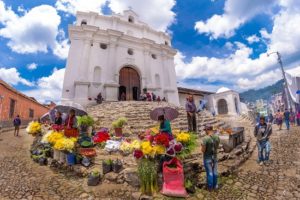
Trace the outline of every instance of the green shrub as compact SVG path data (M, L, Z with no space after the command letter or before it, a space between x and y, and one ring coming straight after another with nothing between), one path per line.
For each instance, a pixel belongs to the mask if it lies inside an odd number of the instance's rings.
M127 118L123 117L122 117L118 119L117 120L112 122L112 127L115 128L122 128L127 122L128 121Z
M77 122L78 126L84 125L87 126L91 126L95 123L94 122L93 118L87 115L83 115L85 116L77 116Z

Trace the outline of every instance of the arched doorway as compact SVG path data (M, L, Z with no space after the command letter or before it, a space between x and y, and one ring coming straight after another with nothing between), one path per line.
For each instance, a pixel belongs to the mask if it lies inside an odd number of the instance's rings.
M225 99L220 99L218 102L218 114L228 114L228 107L227 103Z
M137 71L131 67L129 66L125 66L127 67L123 67L120 71L119 80L120 87L119 90L119 99L121 99L122 92L123 94L124 92L126 96L126 100L138 100L138 99L140 95L140 77Z

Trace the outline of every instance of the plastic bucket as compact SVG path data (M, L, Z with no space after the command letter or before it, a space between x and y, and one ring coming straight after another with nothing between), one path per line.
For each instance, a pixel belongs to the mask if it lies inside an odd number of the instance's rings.
M67 160L67 164L70 165L75 165L76 163L76 158L75 154L71 153L68 153L66 158Z

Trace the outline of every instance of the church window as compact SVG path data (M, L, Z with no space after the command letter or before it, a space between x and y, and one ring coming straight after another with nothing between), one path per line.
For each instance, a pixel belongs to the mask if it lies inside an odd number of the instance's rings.
M156 54L153 54L151 55L153 59L157 59L157 58Z
M166 41L165 40L165 45L169 45L170 44Z
M130 16L128 18L128 22L133 23L134 23L134 17Z
M101 49L107 49L107 44L101 43L100 46Z
M130 55L133 55L134 53L132 49L128 49L127 53Z
M86 20L82 20L81 23L81 25L87 25L87 21Z

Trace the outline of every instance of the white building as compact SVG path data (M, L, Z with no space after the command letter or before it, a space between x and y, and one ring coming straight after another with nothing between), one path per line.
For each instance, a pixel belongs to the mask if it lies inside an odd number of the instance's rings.
M211 111L215 111L216 113L217 114L222 115L226 114L231 115L236 115L241 114L241 104L240 100L239 93L224 87L222 87L214 94L207 96L208 100L208 104Z
M179 102L174 61L174 56L176 52L171 46L171 42L170 38L167 34L153 30L147 24L140 22L137 14L131 10L127 10L121 15L104 16L93 12L78 12L77 17L76 24L69 26L69 36L71 44L67 62L62 95L62 102L72 101L83 105L87 105L93 102L92 100L101 92L103 97L106 101L117 101L122 93L126 93L126 100L137 100L143 89L146 88L151 92L153 91L157 96L164 97L171 103L179 106Z

